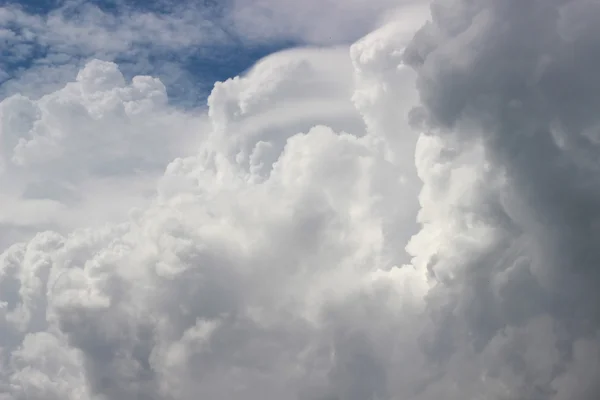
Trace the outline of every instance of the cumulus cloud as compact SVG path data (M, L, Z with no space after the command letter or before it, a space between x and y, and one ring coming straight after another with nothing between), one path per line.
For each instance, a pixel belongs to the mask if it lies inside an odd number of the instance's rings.
M198 398L342 400L387 399L597 399L599 393L600 339L596 237L596 78L593 55L600 44L593 16L597 7L592 1L516 2L441 0L432 3L431 18L413 37L414 24L399 18L347 48L297 49L268 56L243 76L217 83L208 101L209 129L193 154L173 159L160 179L151 203L133 210L125 222L65 233L43 232L2 252L0 259L0 387L4 399L194 399ZM145 122L170 110L169 125L186 117L168 108L159 82L150 78L125 83L114 64L94 62L60 93L63 108L50 108L52 101L13 100L31 121L37 107L68 121L74 102L97 119L110 112L128 116L130 127L138 109ZM10 147L3 157L9 168L24 168L41 159L50 175L66 160L49 152L48 159ZM75 159L83 171L94 171L95 158L77 159L78 145L34 131ZM120 160L89 135L100 157ZM126 152L142 159L146 152L133 147ZM26 144L39 138L28 134Z
M0 180L3 190L0 196L3 206L0 212L0 246L4 247L42 228L67 232L74 228L124 218L130 207L142 205L154 192L155 182L171 159L187 152L186 148L201 138L203 119L172 108L168 103L165 87L158 79L146 76L138 76L128 83L114 63L95 60L90 62L77 74L76 79L61 89L35 100L18 94L0 101Z
M592 67L599 44L597 26L587 16L597 15L599 5L588 1L556 1L550 2L436 1L432 7L433 20L418 33L404 56L417 70L422 106L412 114L432 134L430 139L448 151L437 153L438 163L447 166L458 165L445 173L445 189L437 194L453 200L458 189L462 195L441 220L439 201L421 209L421 218L427 222L421 234L450 228L454 234L441 236L451 240L431 258L429 269L443 284L433 291L445 310L435 342L447 352L446 362L451 362L458 349L469 346L479 354L491 353L476 375L500 386L505 398L598 398L597 373L599 322L597 227L598 184L595 158L598 123L596 114L598 79ZM447 181L454 176L467 183L466 174L478 179L465 190Z
M78 231L71 234L41 233L29 242L12 246L2 256L3 343L3 381L10 398L196 398L200 396L236 398L314 398L349 397L386 392L385 347L371 335L388 336L387 326L380 322L371 329L366 322L375 314L377 321L405 308L417 307L426 283L423 274L394 270L395 264L408 256L397 247L400 238L410 236L418 187L413 170L403 171L386 152L402 152L411 159L411 146L386 145L387 128L408 132L408 119L393 106L376 111L387 116L381 125L365 123L361 115L370 115L377 106L368 93L354 93L353 74L358 68L373 81L377 71L396 62L383 48L361 58L360 51L303 49L277 54L260 62L245 76L217 84L209 100L212 130L195 155L174 160L167 169L152 205L133 212L128 223ZM112 64L94 63L79 74L78 94L89 84L90 94L110 90L121 112L125 112L123 84ZM411 71L397 73L408 94L416 99ZM393 280L406 287L407 293L389 284ZM100 94L102 100L91 105L112 103ZM375 369L365 374L363 362ZM372 41L386 40L380 35Z

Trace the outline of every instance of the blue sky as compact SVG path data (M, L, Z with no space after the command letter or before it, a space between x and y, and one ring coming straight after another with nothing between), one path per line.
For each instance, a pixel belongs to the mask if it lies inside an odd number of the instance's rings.
M225 19L228 2L206 0L202 4L181 2L126 0L85 1L36 0L18 1L10 0L4 5L4 9L18 12L20 18L10 15L0 19L0 28L12 32L12 41L6 41L0 53L0 96L4 97L16 93L21 93L35 97L55 89L65 82L72 79L78 68L91 58L115 61L127 79L144 73L160 78L167 87L171 101L186 106L202 106L215 81L221 81L243 72L259 59L272 52L298 44L298 40L274 37L253 40L237 33ZM107 35L103 38L117 44L114 49L107 49L105 45L89 45L94 39L95 35L86 43L78 39L78 43L72 45L68 42L75 36L63 32L60 39L53 30L65 24L65 20L80 29L86 25L93 26L92 31L100 26ZM139 37L132 39L126 25L140 16L151 15L160 20L166 20L174 32L164 32L163 42L156 43L143 29L152 29L149 25L135 32ZM126 46L117 46L126 34L130 41ZM24 31L34 30L34 36L25 37ZM195 30L194 19L205 27ZM59 18L61 22L51 25L47 21ZM180 29L176 26L182 18L186 20L180 24L185 28ZM36 29L32 29L28 24L38 24ZM45 23L44 28L38 26Z
M158 77L167 87L171 102L188 107L203 105L215 81L223 80L245 71L257 60L280 49L307 45L326 46L334 44L351 44L390 17L389 10L401 4L410 4L418 0L303 0L203 0L199 1L139 0L2 0L0 4L0 99L18 93L33 97L56 90L72 79L86 62L93 58L116 62L127 79L143 73Z

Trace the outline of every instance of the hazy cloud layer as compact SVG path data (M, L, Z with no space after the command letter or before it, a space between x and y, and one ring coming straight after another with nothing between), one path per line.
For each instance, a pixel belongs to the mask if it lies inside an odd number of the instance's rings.
M395 13L396 19L347 48L295 49L266 57L244 76L217 83L209 99L208 129L199 128L196 152L170 162L151 200L130 212L126 222L65 233L45 232L3 251L0 264L0 400L73 399L285 399L330 400L596 399L600 397L600 307L596 208L600 195L597 169L599 81L594 68L600 42L596 20L598 6L592 1L531 1L458 0L432 2L431 20L413 36L416 24ZM38 102L15 96L1 104L22 119L2 119L3 162L10 167L81 183L79 171L103 176L110 173L94 166L124 161L113 146L102 147L106 125L136 127L154 141L125 139L132 129L107 139L129 142L125 158L147 167L147 153L158 166L165 159L163 130L194 117L168 107L161 82L147 77L125 83L115 64L93 61L79 73L77 81ZM42 140L61 152L37 156L34 147ZM69 126L89 126L91 133L82 140ZM99 148L93 157L82 157L84 146ZM83 124L75 108L90 117ZM123 163L119 174L135 168Z
M233 0L227 14L227 18L235 31L240 33L243 38L258 40L269 40L279 36L299 41L303 43L320 44L329 44L342 43L357 39L379 26L382 22L397 12L403 16L405 23L411 24L413 19L420 23L427 14L426 2L415 0L347 0L342 2L333 0L308 0L300 2L292 0Z
M115 10L110 11L89 3L83 3L67 2L45 14L34 14L14 4L0 7L0 43L2 50L0 65L0 94L22 93L36 96L56 89L66 82L91 58L96 58L111 61L117 60L135 74L153 72L159 73L172 85L189 83L187 72L183 63L192 53L197 57L209 57L209 48L226 44L232 40L219 23L211 17L211 9L178 7L163 13L137 9L117 4Z

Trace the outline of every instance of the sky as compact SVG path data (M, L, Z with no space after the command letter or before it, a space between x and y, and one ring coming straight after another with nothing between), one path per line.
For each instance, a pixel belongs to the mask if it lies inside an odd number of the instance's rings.
M597 69L600 46L600 5L594 0L230 0L223 2L95 1L0 2L0 400L194 400L200 398L237 400L595 400L600 398L600 209L600 117L600 80Z
M231 31L230 24L222 21L224 2L197 2L127 1L11 1L5 6L2 27L6 28L0 68L4 71L0 76L2 86L0 93L4 96L19 92L38 96L56 88L68 81L87 60L94 58L118 62L124 75L129 79L136 75L148 74L162 78L172 99L181 105L192 107L204 104L214 82L232 77L248 68L258 59L272 52L295 44L296 39L272 37L264 41L245 41L243 35Z

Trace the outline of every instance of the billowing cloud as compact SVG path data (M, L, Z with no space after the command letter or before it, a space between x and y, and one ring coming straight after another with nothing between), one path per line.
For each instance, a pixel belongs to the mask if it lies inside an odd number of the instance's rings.
M5 399L194 399L198 398L330 400L595 399L599 396L600 339L595 207L598 192L595 171L597 80L592 56L600 43L593 17L597 7L592 1L508 2L455 0L433 2L430 21L413 37L412 24L399 18L347 48L293 50L266 57L245 75L216 84L208 103L209 128L193 154L177 158L168 165L149 204L133 210L125 222L67 233L44 232L23 243L13 245L0 256L0 389ZM103 101L80 101L92 115L103 115L112 103L126 115L132 93L144 92L133 108L146 110L145 119L170 111L159 92L160 82L147 78L126 85L113 64L91 63L79 75L75 88ZM44 160L34 155L19 158L13 145L9 165ZM63 152L77 159L77 149L58 140ZM77 161L80 168L92 170L95 158ZM147 154L140 149L129 149L133 158ZM172 111L170 123L187 118ZM56 156L50 165L59 167L65 158Z
M431 342L447 355L441 359L449 368L461 349L471 348L483 362L470 380L491 398L593 399L600 395L597 379L599 354L600 310L597 239L599 182L597 176L598 92L600 82L594 70L594 55L600 47L597 24L592 22L600 9L592 1L554 1L550 2L438 1L432 5L433 20L418 33L404 56L417 70L422 107L412 113L442 150L432 160L449 168L433 192L429 205L424 204L420 215L426 223L422 234L451 230L440 236L448 241L430 258L429 271L443 283L429 294L441 308L438 331ZM445 204L458 200L443 217L439 215ZM470 176L477 182L462 188ZM501 392L494 396L492 386Z
M14 245L2 255L3 340L3 381L10 398L168 398L191 399L200 396L236 398L312 398L349 397L386 392L385 346L374 341L374 334L389 339L386 325L368 326L369 318L382 319L405 308L417 307L426 283L422 273L394 270L395 264L408 258L397 244L412 234L417 188L415 170L403 171L387 152L402 153L411 158L413 142L385 145L391 129L410 135L406 114L412 102L406 100L405 113L394 108L376 110L385 117L381 125L361 116L373 115L377 99L365 91L353 96L355 69L373 82L377 72L397 63L384 46L361 57L363 50L334 49L330 50L301 49L274 55L260 62L245 76L217 84L209 100L212 131L194 156L173 160L160 183L154 204L133 212L128 223L69 234L41 233L28 243ZM123 105L122 82L112 64L94 63L78 74L92 93L102 94L108 87ZM394 89L416 99L411 71L403 69L396 79L405 86ZM407 288L409 294L390 285L392 280ZM375 42L388 40L383 33L369 39ZM365 361L375 370L363 371Z
M74 228L125 218L130 207L142 205L154 192L155 182L171 159L187 152L186 148L201 139L205 119L187 114L168 105L165 87L158 79L146 76L137 76L127 83L116 64L95 60L90 62L77 74L76 79L63 88L37 99L15 95L0 101L0 180L3 190L0 196L3 206L0 212L0 248L14 242L35 230L54 228L66 233Z

